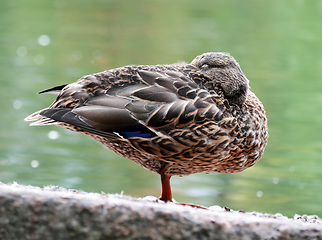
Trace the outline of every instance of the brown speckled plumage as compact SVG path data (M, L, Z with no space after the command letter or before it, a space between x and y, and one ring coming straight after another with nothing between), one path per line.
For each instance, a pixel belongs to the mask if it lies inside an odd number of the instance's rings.
M264 108L258 98L249 89L249 82L233 57L226 53L213 53L198 55L190 64L182 63L167 65L131 65L86 76L69 85L56 87L42 92L58 94L57 98L52 105L29 116L26 120L39 120L30 125L45 125L52 124L86 134L105 145L118 154L134 161L149 170L167 176L177 175L182 176L200 172L208 173L213 172L228 173L239 172L255 164L263 154L268 139L267 124Z

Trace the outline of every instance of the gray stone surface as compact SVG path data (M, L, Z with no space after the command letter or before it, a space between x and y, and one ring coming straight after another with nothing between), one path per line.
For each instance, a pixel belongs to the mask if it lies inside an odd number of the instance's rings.
M279 214L271 215L267 214L239 212L217 206L213 206L206 210L168 203L156 202L154 197L138 200L127 196L79 192L58 187L50 187L42 188L27 186L23 186L16 184L8 185L0 183L0 240L23 239L44 240L75 239L79 240L84 239L195 239L297 239L322 239L322 221L316 216L296 216L292 220Z

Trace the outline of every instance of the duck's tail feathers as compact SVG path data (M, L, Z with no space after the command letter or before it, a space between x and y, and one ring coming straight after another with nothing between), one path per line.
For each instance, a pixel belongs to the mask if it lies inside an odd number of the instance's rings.
M31 122L30 126L37 126L50 125L54 125L58 123L58 122L54 120L40 115L40 113L49 108L45 108L45 109L40 110L28 116L23 120L26 121L37 121L32 123Z
M48 94L59 95L61 91L67 84L63 85L62 85L51 88L50 89L44 90L38 93L39 94Z

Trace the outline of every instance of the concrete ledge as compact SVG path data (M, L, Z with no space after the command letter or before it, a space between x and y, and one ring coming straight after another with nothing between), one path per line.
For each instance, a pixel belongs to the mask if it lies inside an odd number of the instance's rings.
M23 239L44 240L75 239L79 240L84 239L90 240L105 239L238 239L322 239L322 221L316 216L295 216L295 219L289 219L280 214L272 215L266 214L238 212L216 206L207 210L197 209L187 206L182 206L171 203L154 202L144 199L138 200L127 196L79 192L58 187L50 187L42 188L27 186L23 186L16 184L8 185L0 183L0 240Z

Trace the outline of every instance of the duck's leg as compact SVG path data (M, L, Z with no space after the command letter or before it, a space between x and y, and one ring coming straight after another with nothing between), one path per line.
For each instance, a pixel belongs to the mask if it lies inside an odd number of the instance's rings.
M170 176L166 174L167 168L163 167L161 170L160 174L161 178L162 190L161 197L159 199L165 202L169 202L168 201L172 202L172 195L170 183Z
M172 193L170 183L170 176L166 174L167 168L163 167L162 169L161 167L161 172L160 172L162 188L161 197L158 199L166 202L172 202ZM198 205L181 203L174 203L178 205L190 206L195 208L208 209L206 208Z

